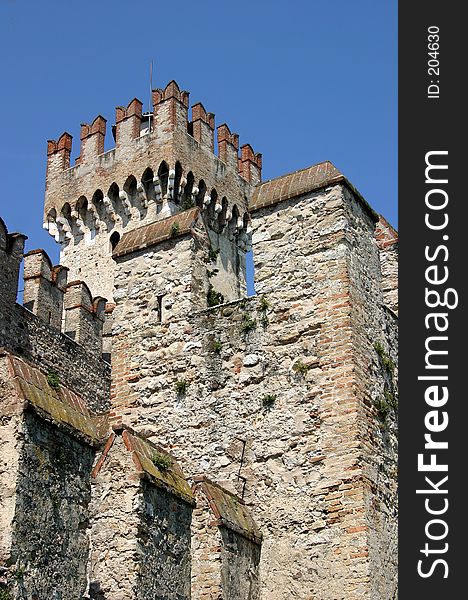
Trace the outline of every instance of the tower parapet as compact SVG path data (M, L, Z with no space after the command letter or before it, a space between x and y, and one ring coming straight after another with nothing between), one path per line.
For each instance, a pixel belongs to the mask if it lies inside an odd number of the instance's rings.
M86 279L93 294L102 293L111 300L113 289L113 268L111 254L122 234L178 213L197 205L216 232L228 235L242 254L249 246L246 234L248 203L253 187L261 179L261 155L255 154L249 144L243 145L240 156L238 134L232 134L226 124L218 128L218 156L215 152L215 116L200 103L193 105L189 120L189 93L180 89L174 80L163 89L152 90L153 113L143 114L141 101L135 98L125 107L117 106L114 128L115 148L105 152L106 119L99 115L92 123L81 125L81 150L74 166L69 166L73 139L66 132L58 140L48 142L48 163L44 218L44 227L62 246L61 262L70 269L70 279Z
M75 281L68 284L66 288L65 301L65 333L77 341L78 343L87 345L89 350L96 353L102 352L102 334L105 315L106 299L101 297L93 297L87 285L81 281Z
M61 330L63 309L63 298L67 283L68 269L60 265L53 266L49 257L43 249L29 251L24 257L24 288L23 303L25 307L56 329Z
M18 291L18 279L20 266L23 255L24 243L28 236L18 233L9 233L3 220L0 217L0 304L11 305L15 303Z

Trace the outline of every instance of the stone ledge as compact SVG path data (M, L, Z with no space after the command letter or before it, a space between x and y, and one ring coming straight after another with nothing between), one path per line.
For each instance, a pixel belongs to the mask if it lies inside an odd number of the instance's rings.
M129 428L125 427L122 432L122 437L128 451L132 452L135 464L140 471L146 475L151 482L180 498L189 505L195 506L195 501L194 496L185 478L181 468L175 459L168 452L149 441L141 437ZM158 467L157 463L154 459L154 455L159 455L167 459L170 464L166 468Z
M41 416L49 419L57 425L66 428L70 432L93 446L101 446L108 432L108 415L98 415L91 412L82 398L66 387L60 384L57 389L52 388L48 382L47 377L41 371L22 360L9 354L9 360L11 369L20 399L24 401Z
M343 183L350 189L371 216L374 222L379 222L379 216L346 177L329 161L324 162L260 183L254 188L248 211L253 212L272 205L315 191L334 184Z
M249 539L257 544L261 544L263 537L254 520L244 503L243 500L230 491L211 481L205 476L196 476L194 480L193 490L200 489L204 493L217 520L217 526L225 527Z
M169 217L165 219L135 229L123 234L112 255L114 259L121 257L157 244L164 241L176 238L189 233L199 214L199 208L195 207L188 210Z

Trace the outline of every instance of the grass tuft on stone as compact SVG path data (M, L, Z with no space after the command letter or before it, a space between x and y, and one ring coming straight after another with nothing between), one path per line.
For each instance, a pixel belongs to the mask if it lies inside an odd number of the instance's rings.
M218 305L223 303L224 301L224 297L221 293L216 291L213 287L211 283L210 282L207 294L207 303L209 307L217 306Z
M263 396L262 400L262 404L265 409L270 410L274 405L276 401L277 397L275 394L267 394Z
M57 391L60 387L60 380L59 375L52 369L48 371L47 376L47 382L50 387L54 390Z
M152 462L159 470L164 471L168 470L172 466L172 462L171 458L167 455L157 452L155 452L152 457Z
M187 391L189 384L185 379L181 379L176 381L175 386L176 391L178 395L185 395Z
M298 374L303 376L304 377L307 375L309 368L307 365L300 361L297 361L293 366L293 370Z
M248 314L244 314L240 329L242 333L247 333L256 329L257 325L257 321L254 319Z
M217 340L214 340L212 344L212 348L213 352L219 355L220 354L222 349L222 345L221 341Z

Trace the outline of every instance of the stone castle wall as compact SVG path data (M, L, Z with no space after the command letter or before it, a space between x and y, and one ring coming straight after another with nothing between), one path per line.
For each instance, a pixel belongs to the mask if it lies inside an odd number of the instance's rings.
M44 225L61 245L62 265L53 266L42 249L24 255L24 306L17 305L18 275L26 237L9 233L0 219L0 533L0 590L15 598L44 597L104 600L140 599L193 600L379 600L396 598L397 312L397 233L375 213L353 186L329 161L260 184L261 158L248 144L239 149L238 137L225 124L217 128L218 156L215 152L214 116L197 103L188 119L188 95L173 82L153 94L154 113L145 116L137 99L116 110L115 149L104 153L105 118L82 126L80 155L71 167L71 135L49 142ZM246 298L245 253L253 247L257 296Z
M394 413L388 414L382 424L375 403L384 394L385 380L374 343L379 338L388 353L380 278L379 254L374 241L374 218L344 185L336 186L258 210L252 214L258 297L199 312L201 279L210 267L202 258L208 247L199 241L201 234L165 242L118 257L113 359L115 368L114 418L121 418L144 435L160 440L185 464L189 475L205 472L245 497L265 533L262 552L262 584L264 597L280 600L294 595L299 598L378 598L372 590L375 574L370 572L370 560L395 540L395 531L389 523L388 539L382 538L384 525L379 513L367 503L374 483L365 462L381 451L381 426L394 443ZM175 286L167 295L163 322L145 328L151 311L153 290L157 290L164 272ZM387 495L381 510L394 520L393 493L389 480L379 479L378 484ZM395 447L391 443L386 450L387 469L395 468ZM376 587L385 594L395 578L392 571ZM365 309L371 302L376 308L368 313ZM380 531L372 537L376 520ZM174 268L175 280L165 265Z
M88 529L90 493L90 476L94 459L94 450L43 420L39 420L33 412L27 412L24 417L22 432L25 437L18 468L16 487L17 502L15 511L13 533L13 551L10 560L16 564L17 582L17 598L29 599L33 597L81 598L87 587Z

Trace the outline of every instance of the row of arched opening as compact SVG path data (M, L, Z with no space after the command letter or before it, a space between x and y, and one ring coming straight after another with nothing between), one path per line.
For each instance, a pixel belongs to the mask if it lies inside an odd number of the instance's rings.
M81 236L91 240L100 232L110 232L114 229L124 230L131 220L143 221L151 208L155 213L154 218L161 212L161 218L197 206L202 210L209 226L218 233L226 232L230 239L240 236L241 246L249 240L249 218L247 212L241 215L236 203L231 208L226 197L220 198L215 188L208 191L205 181L201 179L197 182L191 170L185 177L181 164L177 162L174 169L170 169L164 160L160 165L156 174L148 167L143 173L139 181L132 175L127 178L121 189L114 181L105 194L101 189L97 189L89 201L84 195L79 198L74 206L65 203L58 214L54 208L49 211L44 227L60 242L69 242L72 238L79 242Z

